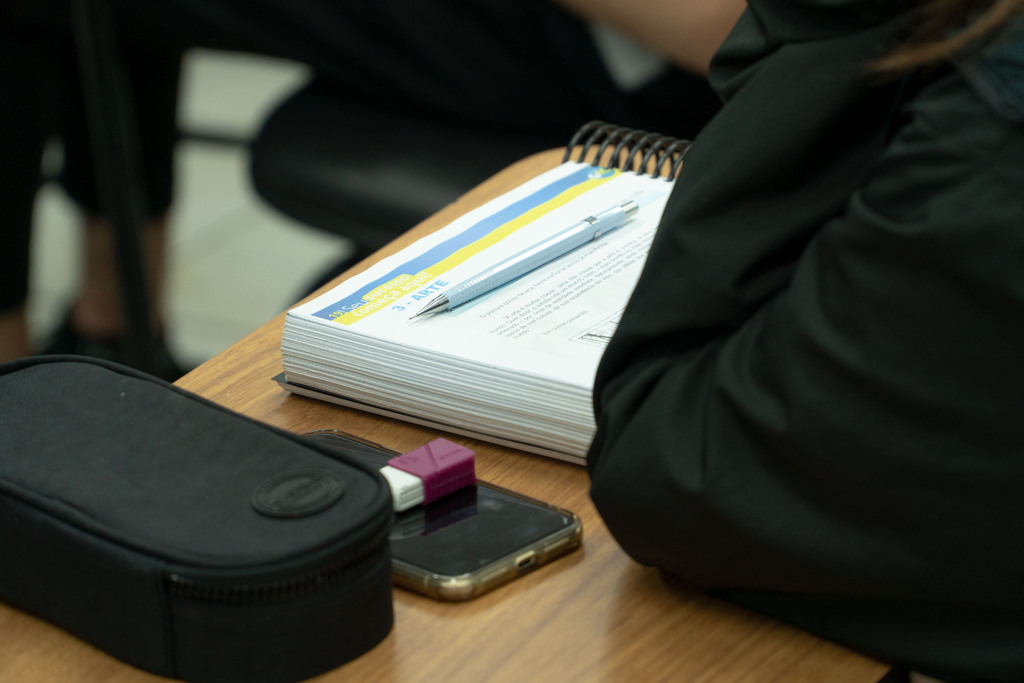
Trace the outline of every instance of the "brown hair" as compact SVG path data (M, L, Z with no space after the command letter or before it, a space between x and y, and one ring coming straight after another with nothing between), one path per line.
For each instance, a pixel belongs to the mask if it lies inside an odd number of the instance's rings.
M1024 0L923 0L920 4L920 17L916 29L902 45L875 61L874 68L883 72L900 72L937 63L949 57L973 41L993 33L1018 14L1024 14Z

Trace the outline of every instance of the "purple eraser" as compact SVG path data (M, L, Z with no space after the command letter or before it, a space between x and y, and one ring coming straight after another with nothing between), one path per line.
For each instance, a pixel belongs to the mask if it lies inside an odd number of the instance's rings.
M428 503L459 490L476 482L474 451L442 438L438 438L420 447L389 460L387 464L391 467L408 473L420 478L424 485L424 503Z

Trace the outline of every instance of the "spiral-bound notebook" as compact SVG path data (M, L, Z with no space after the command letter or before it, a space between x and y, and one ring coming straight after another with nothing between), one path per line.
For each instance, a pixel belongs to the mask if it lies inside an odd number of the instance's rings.
M592 385L598 362L634 287L689 142L597 122L581 128L568 146L563 164L532 179L286 314L281 346L284 372L275 379L288 391L582 464L595 429L591 403ZM631 201L639 206L635 215L619 227L485 294L448 311L411 318L429 302L455 285L601 211Z

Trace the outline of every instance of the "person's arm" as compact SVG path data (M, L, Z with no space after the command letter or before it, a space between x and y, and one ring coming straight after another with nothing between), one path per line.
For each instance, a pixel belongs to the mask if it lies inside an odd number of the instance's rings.
M706 74L711 58L746 6L745 0L555 0L560 4L584 19L605 24L634 39L678 66L698 74Z

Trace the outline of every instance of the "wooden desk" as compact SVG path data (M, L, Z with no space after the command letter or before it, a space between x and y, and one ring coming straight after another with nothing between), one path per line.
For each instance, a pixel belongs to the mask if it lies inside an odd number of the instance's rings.
M443 604L397 588L395 592L395 626L388 638L367 655L321 677L316 681L473 681L697 681L876 682L885 675L889 667L787 626L663 580L657 571L634 564L617 546L588 498L588 481L583 468L459 437L452 438L476 450L479 477L576 511L584 522L584 548L472 602ZM341 429L404 452L438 436L430 430L290 395L270 380L281 370L278 349L283 320L280 316L180 380L177 384L240 412L296 433L323 427ZM0 604L0 681L121 683L159 679L123 664L47 624ZM550 152L520 162L427 221L404 240L429 231L559 161L560 153Z

